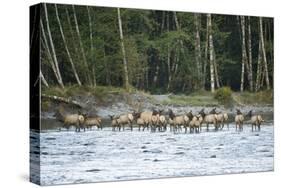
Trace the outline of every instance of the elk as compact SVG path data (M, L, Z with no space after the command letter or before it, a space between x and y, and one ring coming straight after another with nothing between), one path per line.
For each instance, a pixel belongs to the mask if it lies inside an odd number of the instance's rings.
M129 126L132 132L133 128L132 123L134 119L133 114L131 113L127 113L129 114L125 114L118 116L117 120L118 122L118 124L122 125L123 131L125 130L125 125L129 125Z
M182 115L176 116L170 108L169 110L169 117L172 121L174 130L174 132L182 130L181 129L182 124L184 126L189 123L189 119L186 115Z
M207 127L207 131L209 131L209 124L213 124L215 126L215 130L218 130L217 123L217 118L216 116L218 115L214 114L205 114L204 109L204 107L199 113L202 117L202 121L203 119L202 123L205 122ZM213 110L209 113L214 113Z
M79 110L77 114L66 114L63 107L61 105L59 108L59 115L63 118L58 120L61 120L63 123L63 127L67 129L68 131L72 124L76 128L75 130L76 132L80 132L80 129L83 128L85 132L85 128L84 123L85 119L83 115L82 115L80 111Z
M261 116L262 115L253 115L252 110L250 110L246 116L249 116L250 117L250 121L252 126L252 131L254 131L254 127L256 131L256 127L258 127L258 131L260 131L260 126L263 121L264 123L264 121Z
M117 127L119 131L121 130L121 126L118 122L117 118L118 119L119 118L114 117L114 115L109 115L111 121L112 131L116 131L115 130Z
M143 132L145 129L145 121L141 118L140 117L142 112L133 112L133 116L136 121L136 125L137 124L139 128L138 127L139 132L142 126L143 128Z
M151 118L151 131L154 132L156 131L156 129L159 125L159 115L160 117L159 113L160 115L159 111L155 110L153 110Z
M224 127L224 123L227 122L228 118L228 114L227 113L217 112L216 113L216 108L215 108L211 110L210 113L211 114L216 114L217 126L221 128L221 131ZM229 129L229 124L227 123L228 131Z
M145 112L140 112L139 118L143 120L140 121L143 121L143 130L144 132L145 128L149 129L149 125L151 124L151 120L153 112L149 111L143 111Z
M201 132L200 131L200 120L201 116L199 115L195 115L197 116L193 116L193 117L189 124L190 129L190 133L193 133L195 129L196 134L197 133Z
M163 109L161 112L160 110L159 123L159 131L162 130L162 131L166 131L167 127L167 123L166 118L162 113L163 113Z
M243 127L244 117L242 113L239 109L236 109L236 114L235 118L236 130L236 132L239 127L239 131L243 131Z
M102 129L101 120L101 118L99 117L86 117L85 120L84 125L85 123L86 128L91 130L93 126L97 126L98 129Z

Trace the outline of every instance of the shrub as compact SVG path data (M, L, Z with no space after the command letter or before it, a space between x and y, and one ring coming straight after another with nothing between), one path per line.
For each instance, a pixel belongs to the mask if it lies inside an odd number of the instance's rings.
M220 103L225 104L230 104L232 100L232 89L231 91L230 87L224 87L217 89L215 92L214 98L217 99Z

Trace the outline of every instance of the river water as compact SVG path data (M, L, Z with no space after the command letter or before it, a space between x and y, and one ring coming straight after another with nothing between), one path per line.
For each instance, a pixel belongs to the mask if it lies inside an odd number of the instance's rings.
M118 132L113 132L110 127L106 127L102 130L95 130L77 133L73 131L58 131L54 122L42 120L43 126L48 127L46 124L52 124L52 129L44 129L40 133L31 132L31 161L40 161L40 175L31 171L31 177L38 177L39 184L46 185L109 181L175 177L207 175L268 171L272 171L274 167L274 127L272 121L268 121L263 124L260 132L252 132L250 125L244 125L244 132L236 132L234 124L230 124L230 129L216 132L213 131L207 132L204 127L202 132L198 134L187 134L181 133L175 134L169 131L152 133L148 131L140 132L136 129L132 132L129 130ZM37 146L40 139L40 147Z

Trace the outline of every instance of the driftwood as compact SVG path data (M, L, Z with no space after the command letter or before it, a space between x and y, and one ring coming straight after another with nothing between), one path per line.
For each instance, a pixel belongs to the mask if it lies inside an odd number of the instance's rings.
M62 97L57 96L53 96L49 95L41 94L42 97L48 99L56 101L65 103L73 105L80 108L84 108L85 106L85 105L77 101Z

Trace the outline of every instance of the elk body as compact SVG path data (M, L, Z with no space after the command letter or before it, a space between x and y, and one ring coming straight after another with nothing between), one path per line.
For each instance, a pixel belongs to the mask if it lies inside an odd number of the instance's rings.
M124 132L125 128L125 125L129 125L129 126L132 132L133 128L133 125L132 124L134 119L133 114L129 113L128 114L124 114L119 116L117 119L118 124L122 126Z
M101 118L99 117L89 117L88 119L88 116L85 120L84 125L85 125L87 129L92 129L93 126L97 126L98 129L102 129L101 120Z
M59 117L60 115L59 122L60 120L63 124L62 128L63 127L66 128L68 131L70 127L73 126L75 127L75 131L78 132L80 132L81 128L83 128L85 132L85 129L84 125L85 117L79 112L76 114L69 114L65 113L64 108L61 106L60 105L58 112Z
M159 126L160 128L159 129L163 131L166 131L167 129L167 124L166 117L165 116L160 114L159 119Z
M200 120L200 118L203 118L199 115L197 115L193 117L189 124L190 129L190 133L193 133L195 131L197 133L201 132L200 131L200 123L201 125Z
M212 113L214 112L211 111L210 114L205 114L204 109L203 109L198 113L202 116L203 120L202 123L205 122L207 127L207 131L209 131L209 124L213 124L215 128L215 130L218 130L217 121L217 115Z
M229 129L229 124L228 120L229 118L227 113L223 113L223 117L224 121L221 128L222 130L224 127L225 122L227 125L228 131Z
M117 119L119 119L113 116L114 115L109 115L111 121L112 131L115 131L117 127L120 132L121 129L121 125L119 124Z
M262 115L253 115L252 110L250 110L248 114L246 115L250 117L250 121L252 126L252 130L253 132L255 128L255 131L258 126L258 131L260 131L260 126L263 121L264 123L264 121L261 116Z
M138 112L140 113L139 116L139 118L142 120L138 120L140 121L138 122L143 124L141 126L143 126L143 130L144 132L145 128L149 129L149 125L151 124L152 114L152 112L150 111L145 111L143 112ZM140 124L139 126L139 130L140 130Z
M243 128L244 116L241 112L240 110L236 109L237 113L236 111L235 121L236 127L236 131L239 130L239 131L243 131Z
M85 119L83 115L81 113L73 114L66 114L63 108L60 105L59 110L59 114L61 115L63 124L63 127L67 129L68 131L71 126L75 126L75 130L76 132L80 132L80 129L83 128L85 132L85 128L84 123Z
M141 118L141 112L135 112L134 111L133 116L136 121L137 126L138 124L138 128L139 132L142 126L143 128L143 132L144 130L146 125L144 119Z
M159 119L160 115L159 111L155 110L153 110L151 118L151 131L154 132L155 132L157 127L159 127Z
M173 126L173 131L176 132L181 130L181 126L185 126L186 130L184 131L187 132L187 130L186 126L188 126L189 120L189 118L185 115L180 115L176 116L170 108L169 110L169 117L172 121L171 122L173 123L172 126L173 124L172 128Z
M219 112L217 114L216 109L217 108L215 108L211 110L210 113L211 114L216 114L217 126L218 127L220 127L221 131L224 127L224 124L227 123L228 130L229 130L229 124L227 122L228 120L228 115L227 113Z

